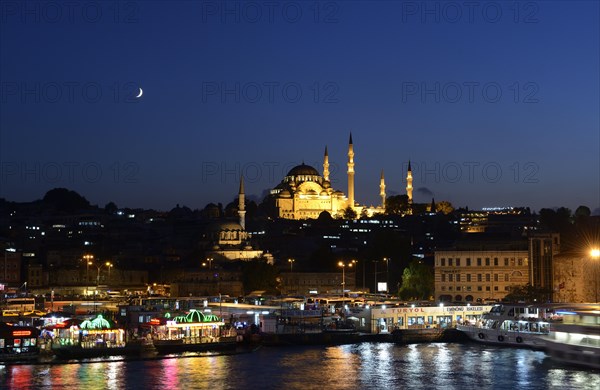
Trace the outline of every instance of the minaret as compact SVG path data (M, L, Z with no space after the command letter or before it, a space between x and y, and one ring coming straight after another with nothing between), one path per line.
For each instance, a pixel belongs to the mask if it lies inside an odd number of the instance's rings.
M325 149L323 167L323 177L325 181L329 181L329 173L330 175L329 169L328 152L327 147L326 145Z
M382 168L380 182L380 196L382 201L381 206L384 210L385 208L385 203L386 199L385 186L384 172Z
M430 205L430 213L435 214L436 212L436 206L434 198L433 197Z
M243 177L242 175L240 180L239 195L238 211L239 217L239 222L243 230L245 230L245 215L246 213L245 208L245 204L244 183Z
M413 182L410 160L408 162L407 176L406 178L407 182L406 189L406 193L408 197L408 203L412 205L413 199L413 194L412 196L413 191L412 180Z
M348 176L348 203L351 208L354 208L355 203L354 200L354 156L352 136L350 132L348 154L347 172Z

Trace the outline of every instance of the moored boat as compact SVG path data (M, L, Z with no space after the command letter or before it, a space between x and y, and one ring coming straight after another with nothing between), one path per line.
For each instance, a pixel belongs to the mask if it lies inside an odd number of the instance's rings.
M563 311L563 322L559 324L552 324L549 335L542 338L545 343L545 350L552 360L567 364L581 366L596 369L600 369L600 311L596 310Z
M125 336L125 330L116 326L110 321L104 319L102 315L98 315L97 317L91 320L86 320L78 324L75 322L66 323L65 325L59 324L53 327L54 335L52 342L51 350L58 358L87 358L105 356L136 355L141 353L142 348L142 344L141 340L126 341Z
M470 323L465 323L457 325L457 329L463 332L472 340L489 344L505 345L519 347L528 347L536 349L543 349L544 343L540 337L548 334L550 329L550 323L554 321L560 321L559 317L550 312L544 307L521 304L495 304L488 313L483 314L479 320L474 324Z
M38 342L39 330L34 327L13 325L5 322L0 322L0 362L11 362L26 361L36 359L40 352Z
M220 350L235 349L237 345L237 331L232 327L226 326L225 323L214 314L205 313L192 309L185 315L177 316L171 319L166 318L161 320L157 319L151 322L152 328L152 342L156 351L160 354L165 354L185 352L212 351Z

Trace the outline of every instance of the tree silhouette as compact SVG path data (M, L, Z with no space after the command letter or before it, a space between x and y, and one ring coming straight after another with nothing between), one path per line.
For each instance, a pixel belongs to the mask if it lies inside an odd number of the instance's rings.
M349 206L345 208L343 214L343 218L349 220L353 220L357 218L357 213Z

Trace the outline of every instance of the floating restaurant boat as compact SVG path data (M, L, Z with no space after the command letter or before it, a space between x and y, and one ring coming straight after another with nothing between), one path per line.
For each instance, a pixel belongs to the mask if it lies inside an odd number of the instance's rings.
M543 337L546 353L554 360L562 363L586 367L596 369L600 369L600 311L588 311L580 310L569 312L563 312L563 322L559 324L552 324L549 336Z
M237 331L232 327L226 326L224 322L215 315L207 313L203 313L195 309L191 309L186 315L177 316L172 319L166 318L162 319L153 319L150 323L152 330L152 343L159 354L164 354L186 352L211 351L218 350L235 349L237 345Z
M125 336L125 330L114 326L112 322L104 319L102 315L98 315L94 320L86 320L77 325L77 322L58 323L51 328L55 332L52 342L51 350L58 358L85 358L105 356L112 356L140 354L142 349L142 345L141 340L126 341Z
M530 347L536 349L541 349L545 346L541 336L549 335L550 327L550 321L558 321L559 317L546 314L546 308L542 307L520 304L495 304L488 313L483 314L479 320L477 320L475 325L467 324L461 324L457 325L457 329L463 332L471 339L480 342L491 344L506 345L520 347Z
M0 322L0 362L11 362L32 360L38 357L40 350L37 342L39 334L39 330L34 327L13 325L8 323Z

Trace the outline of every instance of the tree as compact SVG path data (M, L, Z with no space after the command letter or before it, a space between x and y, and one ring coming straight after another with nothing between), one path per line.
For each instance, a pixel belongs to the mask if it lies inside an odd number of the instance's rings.
M355 210L349 206L345 208L343 214L343 218L349 220L353 220L357 218L357 214Z
M118 209L117 205L113 202L111 201L105 205L105 212L110 215L111 215L115 214L118 210Z
M409 199L407 195L394 195L386 198L385 206L385 210L386 214L390 214L403 215L407 213L409 209Z
M562 233L566 232L569 229L571 220L571 210L565 207L561 207L555 210L546 208L541 209L539 213L540 220L540 224L545 227L551 230Z
M56 188L47 192L43 198L43 202L61 212L74 212L89 209L90 205L89 201L74 191L63 188Z
M404 271L402 277L402 285L399 291L399 296L403 299L428 299L433 294L434 288L434 279L432 269L426 265L420 260L414 259Z
M441 201L436 203L436 211L442 213L446 215L452 213L454 210L454 208L450 202L446 201Z
M576 210L574 215L576 218L579 217L589 217L591 214L591 212L590 208L586 206L580 205Z
M546 302L550 300L552 290L539 287L535 287L530 284L526 285L518 286L513 286L508 294L505 296L504 301L507 301L531 303L538 302L536 303Z

